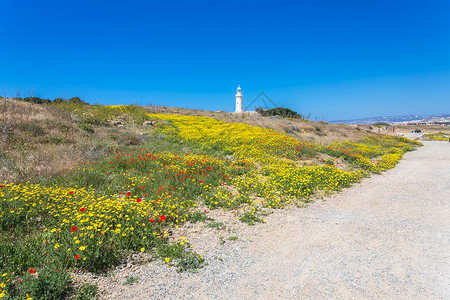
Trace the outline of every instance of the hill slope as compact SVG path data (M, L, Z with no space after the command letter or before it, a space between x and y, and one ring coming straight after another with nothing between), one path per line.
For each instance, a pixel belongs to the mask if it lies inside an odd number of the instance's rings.
M146 261L158 258L181 271L196 269L203 265L205 259L193 249L185 238L174 236L173 231L187 223L204 222L210 227L220 228L222 224L211 218L211 211L223 210L231 213L236 219L249 224L260 223L274 209L294 205L301 206L317 197L321 197L350 186L362 178L394 167L405 152L414 150L420 143L394 136L375 134L358 127L287 119L185 110L175 108L128 106L104 106L64 101L54 104L37 104L6 100L0 118L0 274L5 274L0 293L9 296L28 294L35 298L59 298L74 291L71 282L72 270L104 272L132 258Z

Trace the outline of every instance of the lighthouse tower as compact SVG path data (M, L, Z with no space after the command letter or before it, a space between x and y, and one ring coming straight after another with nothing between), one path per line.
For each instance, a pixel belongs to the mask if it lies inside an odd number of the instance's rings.
M236 98L236 108L235 112L238 113L244 112L243 111L243 95L242 95L240 86L238 86L237 91L235 96Z

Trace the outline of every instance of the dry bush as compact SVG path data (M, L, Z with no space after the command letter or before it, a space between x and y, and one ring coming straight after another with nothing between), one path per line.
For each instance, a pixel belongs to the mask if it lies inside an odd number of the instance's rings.
M64 169L69 168L77 164L82 160L82 156L73 154L75 133L73 121L68 115L49 105L42 105L4 98L0 104L1 109L0 120L0 183L6 180L17 182L44 176L52 176Z
M65 145L50 145L37 145L33 150L19 151L13 151L9 152L10 158L14 163L16 167L15 173L12 169L8 174L0 174L0 178L5 176L20 182L31 180L38 178L55 176L65 169L69 169L80 164L83 160L83 157L78 155L74 149Z

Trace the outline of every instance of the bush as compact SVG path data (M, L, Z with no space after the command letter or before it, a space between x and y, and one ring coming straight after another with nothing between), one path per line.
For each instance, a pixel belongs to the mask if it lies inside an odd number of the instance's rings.
M263 114L264 110L261 108L259 107L254 110L259 114Z
M65 100L62 98L56 98L51 102L54 104L63 103Z
M135 145L133 146L141 145L142 143L142 141L139 136L131 134L125 134L127 135L123 135L121 139L119 140L119 144L124 144L122 145L130 146Z
M58 272L54 270L42 270L38 276L28 275L23 279L23 281L18 288L20 294L27 294L33 299L41 299L45 300L52 299L64 299L72 292L71 281L70 275L61 271L62 272Z
M42 99L38 97L25 97L27 98L23 98L23 101L29 102L37 104L47 104L51 103L51 100L47 99Z
M166 263L174 263L177 268L177 272L193 271L194 272L199 268L203 267L204 261L201 255L199 255L193 252L189 244L186 244L183 242L172 244L173 245L167 244L162 246L157 249L157 251L160 257L165 259Z
M319 136L327 136L327 134L319 130L315 130L314 133Z
M17 125L17 128L19 131L26 132L30 134L34 137L41 136L46 134L45 130L40 126L35 124L25 123Z
M95 300L98 292L98 287L95 285L83 285L78 292L77 295L69 299L74 300Z
M378 127L383 126L390 126L388 123L384 122L378 122L371 124Z
M262 113L263 116L278 116L292 118L298 118L303 119L303 116L292 110L287 108L281 107L265 110Z
M95 131L93 127L91 125L83 123L83 124L80 125L80 129L86 132L91 134L95 133Z
M69 99L68 102L79 104L89 105L88 103L82 100L78 97L73 97Z

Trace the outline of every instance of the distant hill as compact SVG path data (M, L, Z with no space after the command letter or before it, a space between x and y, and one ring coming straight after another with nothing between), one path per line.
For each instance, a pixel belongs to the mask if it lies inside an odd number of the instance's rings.
M328 123L341 124L372 124L380 122L391 123L417 122L425 122L429 121L442 122L442 123L446 122L450 122L450 114L437 114L435 115L414 115L392 116L374 117L358 119L348 120L341 120L331 121Z

